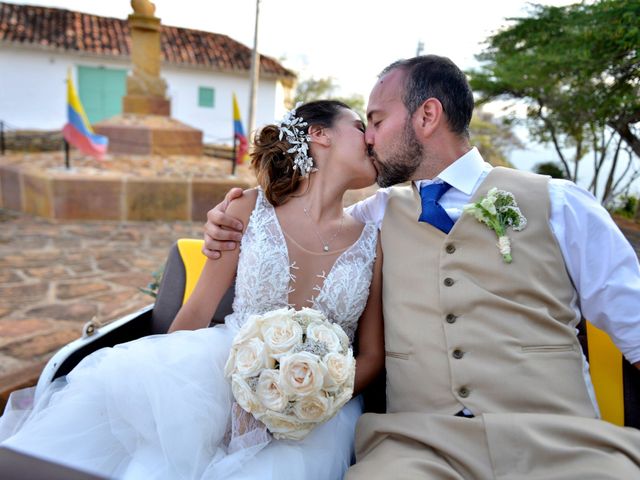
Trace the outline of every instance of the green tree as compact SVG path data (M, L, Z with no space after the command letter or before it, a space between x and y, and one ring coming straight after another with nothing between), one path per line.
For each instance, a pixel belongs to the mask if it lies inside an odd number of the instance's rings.
M478 148L482 156L486 161L495 166L504 166L513 167L506 157L511 150L525 148L522 143L512 130L511 125L508 119L499 119L487 112L477 109L472 118L469 129L470 131L471 143Z
M630 219L634 218L638 209L638 198L632 195L623 195L617 199L618 207L614 209L614 213Z
M534 166L534 171L539 174L544 175L548 175L553 178L566 179L565 172L556 162L544 162L538 164Z
M361 95L355 94L347 97L333 95L338 88L333 77L317 78L312 77L298 83L294 97L294 105L299 102L305 103L310 101L322 99L331 99L340 101L348 105L364 119L366 117L364 105L365 103L364 99Z
M640 28L637 20L640 16L640 2L636 0L602 0L591 4L582 3L561 7L532 5L529 17L511 19L510 25L488 39L488 48L477 57L483 63L480 68L469 72L472 88L481 94L480 104L499 98L523 101L527 104L527 123L533 138L553 144L566 177L575 181L579 178L581 162L592 160L594 174L590 181L590 190L607 204L640 176Z

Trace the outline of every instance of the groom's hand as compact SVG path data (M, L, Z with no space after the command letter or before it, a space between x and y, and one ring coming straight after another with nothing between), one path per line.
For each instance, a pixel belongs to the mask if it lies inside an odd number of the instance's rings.
M231 201L241 197L243 193L242 188L232 188L226 195L223 201L207 212L207 221L204 227L204 244L201 252L210 259L214 260L220 258L222 251L227 251L235 249L237 244L242 238L242 234L243 224L237 219L225 213L228 206Z

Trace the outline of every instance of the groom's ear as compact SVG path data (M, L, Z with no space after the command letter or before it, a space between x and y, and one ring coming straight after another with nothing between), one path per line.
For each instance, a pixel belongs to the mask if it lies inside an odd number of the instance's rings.
M331 141L326 128L316 125L311 125L308 130L308 133L311 138L311 143L319 144L325 146L330 146Z
M414 124L417 133L421 135L423 138L430 137L437 129L444 119L444 112L441 102L435 98L428 98L423 104L419 106L414 115Z

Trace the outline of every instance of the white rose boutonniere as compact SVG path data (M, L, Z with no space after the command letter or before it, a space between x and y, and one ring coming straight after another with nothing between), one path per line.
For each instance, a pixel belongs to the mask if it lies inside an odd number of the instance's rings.
M505 263L512 263L511 246L510 240L506 233L507 228L510 227L515 231L521 231L526 227L527 221L517 205L514 195L510 192L494 188L490 189L486 196L482 198L476 203L467 204L463 206L463 212L471 214L479 221L486 224L490 229L494 230L499 239L497 245Z

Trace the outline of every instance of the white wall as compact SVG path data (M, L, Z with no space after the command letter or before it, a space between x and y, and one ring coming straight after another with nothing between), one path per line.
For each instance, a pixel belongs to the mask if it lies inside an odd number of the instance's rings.
M241 117L246 132L248 119L250 82L247 75L243 75L182 68L173 66L167 66L161 71L169 86L168 94L171 99L172 117L203 130L206 143L231 143L233 134L232 95L234 91L238 99ZM278 90L282 90L281 83L271 79L260 80L258 91L258 109L256 115L256 127L272 122L282 116L284 109L284 95L278 95ZM213 88L215 92L214 108L198 107L198 93L199 87Z
M23 129L38 129L49 130L60 129L66 121L66 71L71 66L74 82L77 88L77 65L111 68L129 68L127 60L115 60L15 46L0 43L0 120L8 122L11 127ZM231 143L233 131L232 106L232 92L236 93L240 107L243 124L247 129L249 85L248 75L216 72L210 70L164 65L161 74L167 82L173 117L191 126L203 130L205 142L222 143ZM272 79L262 79L259 85L256 123L257 127L280 118L284 112L284 92L281 83ZM198 107L198 90L200 86L215 88L215 108Z
M0 45L0 119L6 121L16 128L39 129L61 129L66 120L66 77L68 67L72 67L73 78L77 88L76 66L81 65L126 68L126 63L99 61L90 57L74 57L67 54Z

